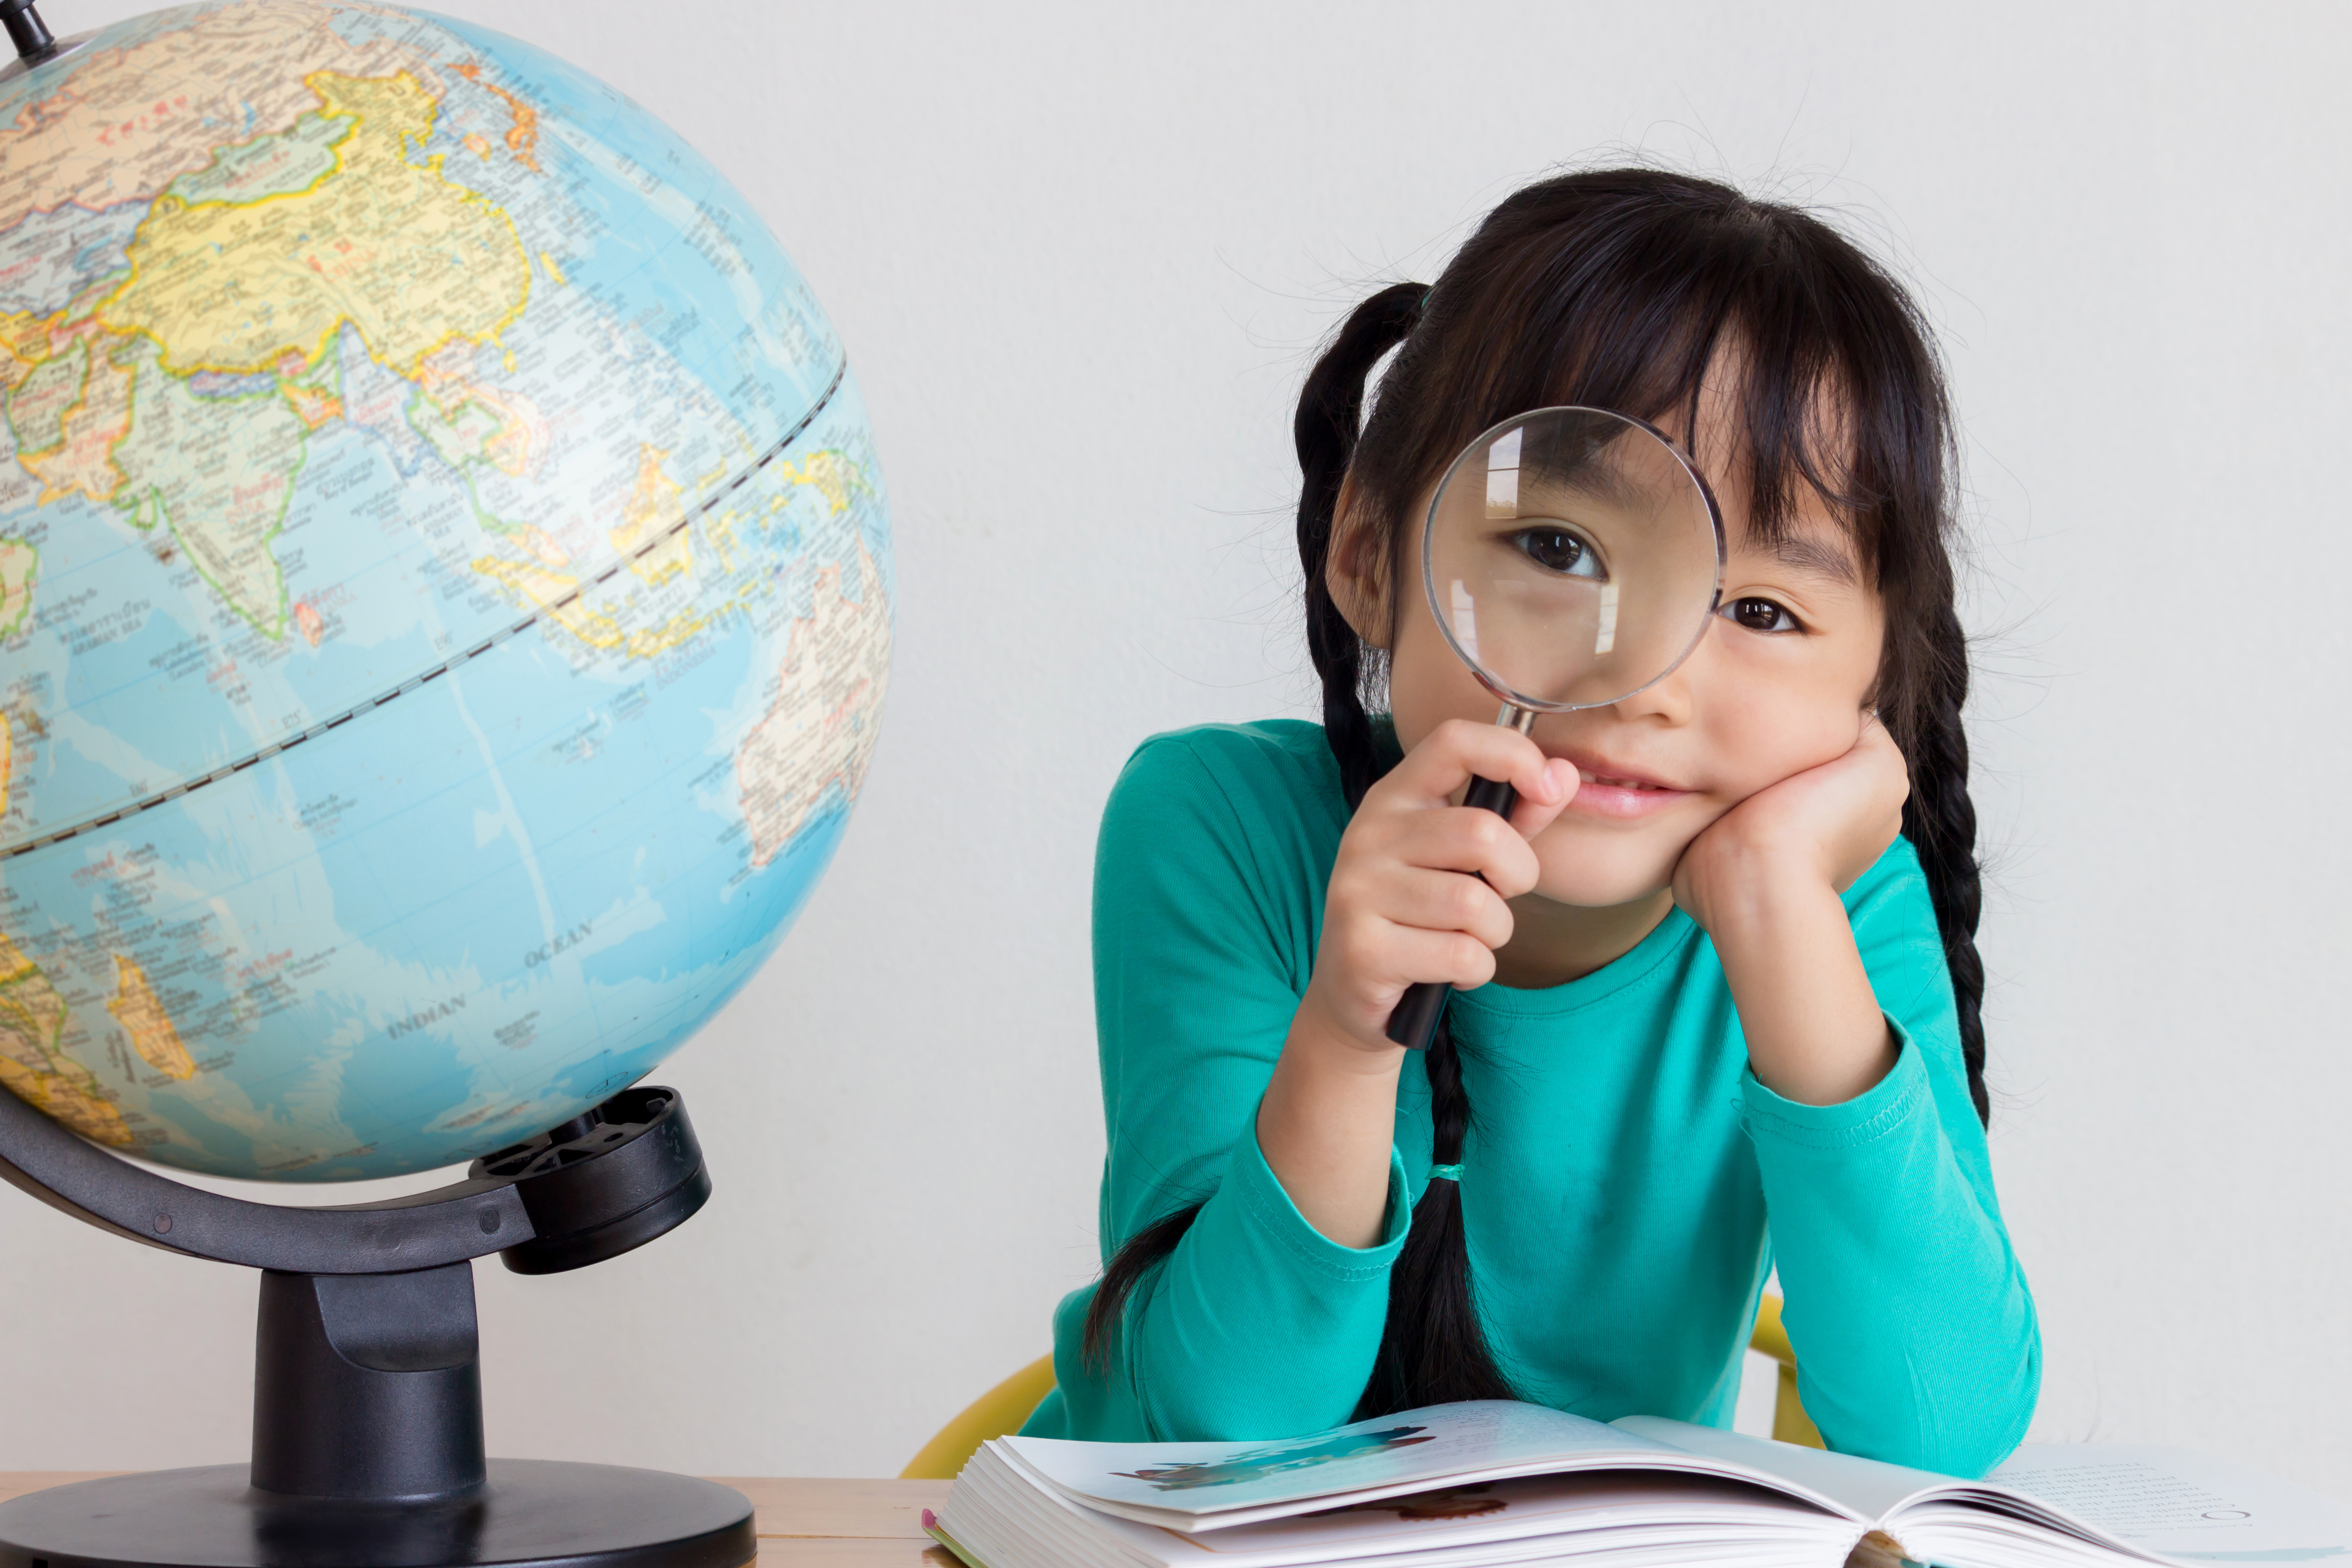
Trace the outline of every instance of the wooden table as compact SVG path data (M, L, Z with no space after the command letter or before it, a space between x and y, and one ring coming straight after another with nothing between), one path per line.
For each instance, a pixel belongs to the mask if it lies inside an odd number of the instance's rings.
M956 1559L929 1541L920 1527L921 1510L942 1506L950 1483L940 1481L716 1478L743 1492L755 1504L760 1564L768 1568L957 1568ZM0 1501L47 1487L95 1478L107 1472L0 1472Z

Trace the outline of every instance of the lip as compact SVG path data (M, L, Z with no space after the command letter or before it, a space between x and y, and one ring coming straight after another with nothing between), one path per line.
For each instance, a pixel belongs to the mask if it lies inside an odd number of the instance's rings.
M1674 786L1638 769L1597 757L1562 753L1580 769L1580 786L1566 811L1591 816L1618 820L1636 819L1654 815L1689 797L1694 792Z

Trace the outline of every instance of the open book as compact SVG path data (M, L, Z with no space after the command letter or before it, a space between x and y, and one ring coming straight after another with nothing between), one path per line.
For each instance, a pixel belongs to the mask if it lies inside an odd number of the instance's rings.
M2352 1557L2352 1509L2227 1463L2177 1450L2104 1445L2032 1446L1983 1481L1969 1481L1660 1418L1633 1415L1609 1426L1528 1404L1478 1402L1428 1407L1285 1442L1098 1444L1012 1436L987 1443L962 1471L931 1532L972 1568L1283 1568L1362 1563L1389 1568L1462 1568L1570 1561L1592 1568L1719 1563L1758 1568L1895 1568L1905 1562L1952 1568L2088 1568L2137 1563L2295 1563Z

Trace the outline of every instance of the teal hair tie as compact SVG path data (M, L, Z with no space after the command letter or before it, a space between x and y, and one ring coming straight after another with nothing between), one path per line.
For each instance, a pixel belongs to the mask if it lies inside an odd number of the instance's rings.
M1430 1168L1429 1176L1431 1180L1442 1179L1459 1183L1463 1173L1463 1166L1457 1163L1450 1164L1434 1164Z

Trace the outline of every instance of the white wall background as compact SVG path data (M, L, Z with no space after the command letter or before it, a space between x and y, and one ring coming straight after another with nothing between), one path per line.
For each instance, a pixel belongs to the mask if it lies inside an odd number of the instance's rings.
M2345 525L2352 21L2329 5L1451 3L823 5L718 0L438 0L564 55L634 94L718 161L779 231L835 318L873 405L898 527L899 644L884 742L838 862L780 956L665 1074L687 1091L719 1184L706 1214L656 1247L585 1273L539 1280L480 1269L493 1447L730 1473L891 1474L946 1415L1045 1345L1052 1303L1092 1272L1098 1129L1086 916L1094 818L1124 754L1149 731L1301 710L1310 689L1294 622L1288 408L1315 342L1375 282L1430 275L1486 206L1558 161L1627 148L1843 208L1898 257L1945 331L1967 426L1983 679L1975 728L1993 880L1986 927L1998 1174L2044 1321L2049 1368L2035 1436L2179 1441L2227 1451L2352 1498L2352 1160L2347 1160L2347 616L2352 548ZM0 1191L0 1467L160 1467L243 1456L254 1278L125 1245ZM138 8L121 0L47 0L52 26L75 32Z

